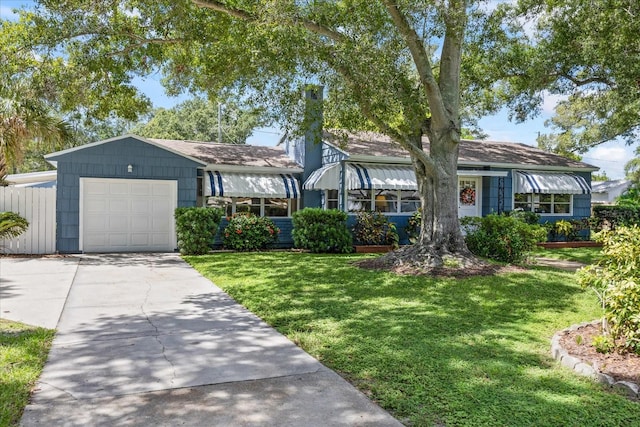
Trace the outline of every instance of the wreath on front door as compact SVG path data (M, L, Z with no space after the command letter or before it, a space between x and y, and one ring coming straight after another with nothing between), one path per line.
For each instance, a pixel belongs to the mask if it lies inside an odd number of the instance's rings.
M466 205L475 205L476 197L476 193L474 189L470 187L466 187L460 191L460 200L461 204Z

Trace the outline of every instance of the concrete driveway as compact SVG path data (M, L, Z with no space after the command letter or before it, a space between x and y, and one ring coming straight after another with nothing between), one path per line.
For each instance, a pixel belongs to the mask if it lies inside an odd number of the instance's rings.
M121 254L115 255L86 255L68 258L52 258L60 273L59 282L71 280L68 295L57 326L58 331L35 394L22 419L22 426L49 425L55 426L96 425L292 426L397 426L402 425L341 378L241 306L174 254ZM3 259L0 272L10 289L2 281L2 292L15 292L20 286L19 264L7 267ZM29 259L47 263L50 259Z

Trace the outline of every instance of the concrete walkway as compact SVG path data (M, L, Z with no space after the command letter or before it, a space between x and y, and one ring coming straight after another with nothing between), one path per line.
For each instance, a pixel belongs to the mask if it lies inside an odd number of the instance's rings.
M535 265L556 268L561 270L570 271L574 272L581 268L585 266L585 264L574 261L540 257L536 257L534 260Z
M402 425L341 378L234 301L174 254L130 254L126 255L97 255L54 259L68 275L58 279L71 278L70 290L57 326L58 332L31 404L27 406L21 424L25 426L135 425L248 426L396 426ZM14 261L3 259L0 272L10 287L18 283ZM43 283L59 281L52 276L38 279ZM68 269L76 262L76 268L73 277Z

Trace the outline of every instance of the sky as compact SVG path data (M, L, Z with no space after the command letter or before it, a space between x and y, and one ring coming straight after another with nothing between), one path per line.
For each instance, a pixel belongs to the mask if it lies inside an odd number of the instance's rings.
M537 117L522 123L509 122L507 110L503 110L495 115L484 117L479 121L479 125L491 141L517 142L535 146L538 134L550 133L550 129L544 126L545 121L552 117L555 105L560 100L558 96L550 95L545 97L541 114ZM587 163L601 168L601 172L605 172L610 179L619 179L624 178L624 166L626 162L634 157L635 146L628 146L620 141L613 141L600 145L583 155L582 160ZM188 96L168 97L160 83L160 76L154 75L143 79L139 78L135 80L136 86L151 99L155 107L169 108L185 100ZM256 129L246 143L256 145L275 145L282 135L277 127ZM0 0L0 19L17 19L11 10L22 6L29 6L33 2L22 0Z

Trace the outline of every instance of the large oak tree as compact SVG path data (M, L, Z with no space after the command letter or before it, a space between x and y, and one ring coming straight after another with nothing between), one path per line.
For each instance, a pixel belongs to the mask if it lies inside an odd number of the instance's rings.
M343 1L241 0L211 1L203 0L103 0L41 0L33 12L25 13L17 24L5 23L3 30L22 57L32 52L47 73L37 73L38 66L30 64L31 79L43 88L58 87L57 98L64 108L82 104L88 114L99 116L113 112L134 115L147 101L134 91L133 78L161 72L166 89L173 94L187 90L214 98L230 92L268 107L267 111L293 125L301 117L300 88L308 83L321 84L328 88L328 113L346 128L373 127L404 147L412 158L422 202L422 231L417 244L396 256L401 260L410 258L429 266L441 265L446 255L473 263L459 228L457 208L457 162L463 117L475 117L485 108L494 107L495 81L483 68L498 50L507 50L522 33L519 22L507 13L495 13L494 2L463 0L347 0ZM429 137L429 148L423 147L423 135ZM462 62L464 53L474 58Z

